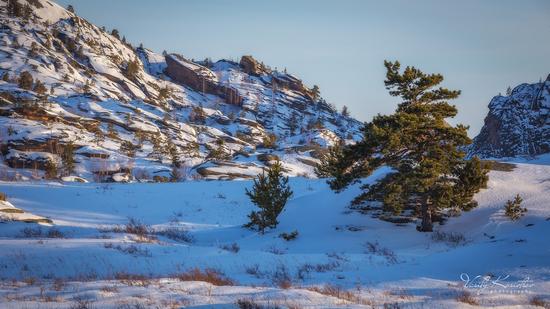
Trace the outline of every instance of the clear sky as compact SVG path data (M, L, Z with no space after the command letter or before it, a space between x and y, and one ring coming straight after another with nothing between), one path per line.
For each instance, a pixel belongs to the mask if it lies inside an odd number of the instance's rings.
M446 77L444 86L462 90L462 96L454 102L460 108L456 122L471 125L471 135L477 134L482 125L490 99L507 88L525 82L536 82L550 73L550 1L466 0L457 1L425 0L414 1L402 0L381 1L341 0L337 1L305 0L155 0L55 0L62 5L72 4L79 15L100 26L117 29L133 44L143 43L145 47L161 52L165 50L180 53L189 58L202 59L209 56L214 60L224 58L238 60L242 54L250 54L272 67L286 69L304 80L307 85L319 84L323 97L339 107L347 105L354 117L368 122L375 114L392 112L399 100L388 95L383 83L385 71L382 60L398 60L404 65L413 65L427 72L440 72Z

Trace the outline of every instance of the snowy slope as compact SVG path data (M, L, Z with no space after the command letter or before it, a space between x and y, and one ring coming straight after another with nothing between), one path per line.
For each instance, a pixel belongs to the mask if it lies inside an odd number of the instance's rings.
M175 161L182 166L180 173L185 178L246 178L248 158L264 153L290 157L288 175L312 174L313 167L295 158L304 157L311 163L323 148L340 141L360 139L361 122L341 114L320 98L313 99L309 88L289 74L269 70L254 76L241 65L225 60L210 64L195 62L180 55L161 55L141 46L136 47L47 0L30 1L33 15L29 21L8 16L4 6L0 6L0 18L2 22L0 45L0 76L7 77L0 82L0 149L5 163L1 168L6 179L26 180L42 178L47 161L56 164L60 176L76 176L91 181L112 181L115 173L123 173L128 180L151 181L156 176L169 177ZM75 172L64 171L63 161L46 159L34 160L37 156L31 152L48 152L60 156L68 143L73 143L77 151ZM211 161L233 161L238 171L232 174L216 174L202 165ZM19 79L25 70L32 75L34 84L28 89L19 87ZM263 140L273 134L277 137L274 149L262 149ZM135 158L120 149L125 141L137 146ZM5 157L13 150L25 153L16 162ZM176 59L183 68L169 67L167 58ZM34 88L38 80L46 87L42 90ZM266 162L256 161L258 165L265 166ZM204 167L201 174L196 172L199 167ZM223 162L215 162L219 165L228 166ZM213 158L211 153L222 154Z
M13 222L0 225L0 258L1 278L5 283L0 289L0 303L11 309L23 304L45 303L39 297L41 285L47 294L65 301L52 303L52 307L75 304L75 296L86 295L98 305L115 307L118 301L159 304L163 299L186 300L189 306L231 304L240 298L252 298L286 306L291 304L324 308L367 308L394 303L425 308L460 308L468 306L455 299L467 290L479 304L485 306L516 305L524 309L534 296L550 297L550 254L547 237L550 232L549 160L543 158L540 164L520 164L511 172L491 171L489 188L476 195L479 207L435 228L446 235L462 235L464 240L434 240L430 233L416 233L414 223L396 225L349 210L346 205L358 192L357 186L337 195L321 180L293 178L290 183L295 193L280 218L280 225L264 235L240 227L253 207L243 192L250 182L210 182L200 181L172 184L74 184L38 183L0 184L0 191L8 194L8 201L29 213L50 218L54 226L42 226L41 235L32 234L38 225ZM215 287L205 283L178 281L176 275L195 268L216 268L237 283L236 287ZM157 239L146 242L132 234L115 232L116 227L129 223L130 217L149 225ZM503 203L518 193L523 197L528 213L516 223L504 216ZM490 285L483 288L464 287L464 273L472 278L479 276L508 277L501 282L507 286ZM150 282L153 288L144 288L115 280L120 273L139 274L163 280ZM309 290L329 283L356 296L350 301ZM73 281L58 291L52 288L56 277ZM185 231L185 240L166 237L166 230ZM296 240L284 241L278 234L296 230L299 234ZM52 229L62 232L64 238L52 238L47 236ZM512 283L527 279L528 287L513 287ZM116 286L116 292L101 292L105 286ZM31 276L37 279L36 283L24 284ZM383 170L363 182L373 181ZM281 277L289 282L282 290ZM233 243L240 249L232 251ZM136 299L135 294L146 295Z

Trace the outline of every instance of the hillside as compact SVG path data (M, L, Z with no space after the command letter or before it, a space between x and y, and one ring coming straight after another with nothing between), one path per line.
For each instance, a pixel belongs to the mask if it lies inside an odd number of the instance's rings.
M1 5L0 77L0 144L3 179L22 180L62 177L66 180L93 181L165 181L170 178L197 178L220 179L250 178L276 158L283 159L288 175L312 175L312 170L324 148L335 143L360 139L361 122L342 114L320 97L318 91L304 85L301 80L290 74L273 70L250 56L243 56L239 63L227 60L212 61L195 61L173 53L158 54L142 46L133 48L117 31L108 32L47 0L28 1L19 17L8 13L6 6Z
M489 105L489 112L485 119L484 125L479 134L474 140L469 149L470 154L488 158L496 158L522 156L534 156L550 152L550 74L545 81L531 84L522 84L516 87L505 96L500 95L493 98Z

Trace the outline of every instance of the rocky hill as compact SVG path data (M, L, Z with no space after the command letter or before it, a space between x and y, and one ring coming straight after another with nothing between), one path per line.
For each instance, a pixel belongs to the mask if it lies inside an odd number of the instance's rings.
M243 56L239 63L227 60L213 61L195 61L182 55L169 53L158 54L142 46L134 48L117 30L107 31L48 0L11 0L0 5L0 55L0 151L0 179L21 180L60 177L65 180L96 181L162 181L198 177L213 179L250 178L277 158L281 158L288 175L311 175L319 154L328 146L338 142L349 142L360 138L361 122L342 114L320 97L317 90L304 85L302 81L293 75L271 69L251 56Z
M522 84L516 87L505 96L500 95L493 98L489 105L489 111L479 135L475 139L469 150L470 154L488 158L523 156L533 156L550 152L550 74L545 81L531 84Z

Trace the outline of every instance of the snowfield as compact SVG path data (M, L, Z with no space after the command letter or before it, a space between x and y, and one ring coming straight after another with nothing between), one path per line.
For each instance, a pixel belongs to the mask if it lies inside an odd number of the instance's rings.
M85 303L95 308L173 307L234 308L237 301L249 300L260 304L290 308L364 308L394 306L421 308L462 308L472 306L508 306L526 308L550 297L550 166L547 159L520 164L511 172L491 171L489 188L476 195L480 207L435 227L439 234L416 232L414 223L395 224L374 218L375 212L363 214L348 208L349 201L359 192L358 185L336 195L321 179L292 178L290 182L294 193L280 218L279 226L263 235L242 227L253 207L243 189L251 186L251 181L196 181L160 184L36 183L0 183L0 192L6 193L8 202L25 213L3 213L5 223L0 223L0 308L68 308ZM514 223L504 216L503 204L519 192L529 212ZM234 284L218 286L184 277L194 271L213 269ZM24 223L8 220L30 214L51 219L53 224ZM149 231L141 234L127 228L131 222L142 222ZM295 240L285 241L278 234L296 230L299 234ZM385 171L363 181L373 181Z

